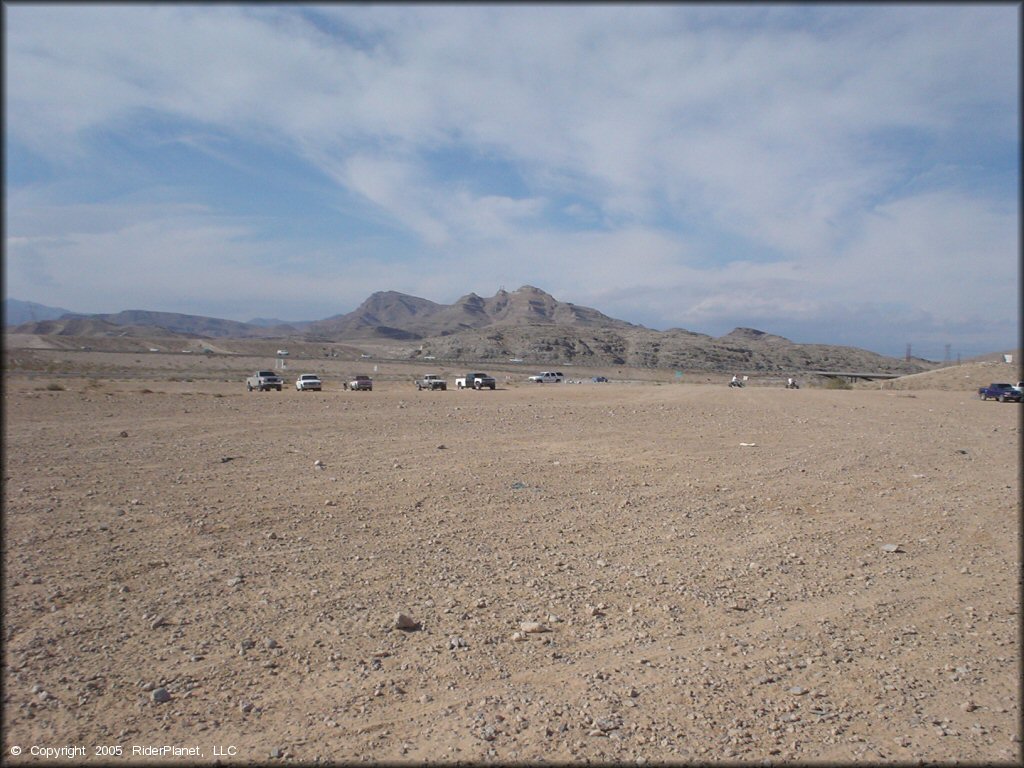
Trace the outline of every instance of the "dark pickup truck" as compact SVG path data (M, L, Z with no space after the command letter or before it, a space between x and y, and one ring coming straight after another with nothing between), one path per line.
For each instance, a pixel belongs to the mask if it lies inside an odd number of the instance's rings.
M373 387L372 378L368 375L356 375L352 380L344 384L343 387L345 390L360 391L372 391Z
M1021 392L1008 383L992 383L986 387L979 388L978 393L979 398L983 400L995 399L1001 402L1022 402L1022 396Z
M480 390L487 388L494 391L496 388L496 380L492 377L485 373L479 372L474 373L469 373L464 376L455 379L456 388L461 389L470 388Z

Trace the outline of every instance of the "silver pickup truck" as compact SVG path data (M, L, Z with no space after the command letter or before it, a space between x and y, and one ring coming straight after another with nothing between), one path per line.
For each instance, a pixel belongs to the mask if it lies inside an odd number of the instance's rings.
M261 391L275 389L282 392L283 383L283 379L272 371L264 371L258 371L253 375L247 378L246 383L247 390L250 392L254 390Z
M420 379L416 380L415 384L418 390L447 390L447 382L437 374L426 374Z

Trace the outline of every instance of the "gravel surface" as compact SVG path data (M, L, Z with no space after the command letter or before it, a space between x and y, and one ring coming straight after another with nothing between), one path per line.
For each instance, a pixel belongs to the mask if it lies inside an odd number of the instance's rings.
M8 373L4 393L4 755L11 764L36 762L28 746L122 745L130 762L133 746L199 745L202 761L661 762L1014 762L1020 759L1020 405L978 401L971 390L729 388L702 384L523 385L500 380L497 391L417 392L411 382L379 381L371 393L341 391L245 393L242 382L61 378L58 384Z

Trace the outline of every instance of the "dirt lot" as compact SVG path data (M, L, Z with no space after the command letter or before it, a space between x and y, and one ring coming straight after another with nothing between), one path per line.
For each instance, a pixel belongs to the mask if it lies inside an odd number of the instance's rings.
M4 756L12 765L41 762L29 748L85 747L87 763L101 746L121 746L125 763L154 759L139 747L197 747L202 756L164 756L172 762L357 762L960 761L1009 764L1020 759L1020 405L977 401L970 388L833 390L652 382L529 386L499 375L497 391L417 392L403 372L381 370L373 393L347 392L333 381L320 393L248 393L232 371L172 378L96 365L88 378L7 371L4 392ZM395 627L400 612L416 623L410 630Z

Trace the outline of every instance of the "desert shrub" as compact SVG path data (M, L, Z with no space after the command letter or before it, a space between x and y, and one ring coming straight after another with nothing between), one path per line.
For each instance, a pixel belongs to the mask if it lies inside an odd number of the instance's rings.
M65 391L66 388L61 384L56 383L48 383L45 388L48 391Z
M836 378L829 378L824 385L825 389L840 390L850 390L854 387L850 382L844 379Z

